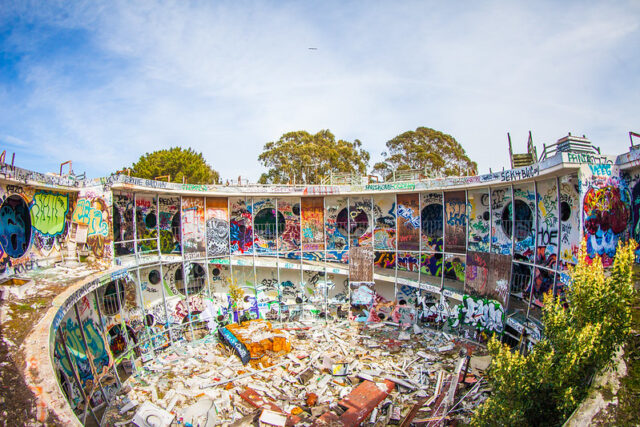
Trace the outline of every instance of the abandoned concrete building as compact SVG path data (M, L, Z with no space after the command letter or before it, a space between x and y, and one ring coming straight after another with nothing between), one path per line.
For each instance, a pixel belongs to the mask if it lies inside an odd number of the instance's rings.
M561 297L568 280L567 267L576 263L581 240L586 237L588 256L601 255L605 266L612 262L618 241L640 236L640 146L619 155L603 155L584 138L566 137L526 161L520 156L515 168L477 176L451 177L397 176L393 182L374 182L361 178L318 185L251 185L232 186L177 184L116 175L96 180L41 174L4 163L0 167L0 229L2 289L3 309L3 337L13 336L8 349L23 361L24 386L34 392L37 418L72 425L230 425L248 416L263 425L345 425L398 423L410 416L439 420L454 409L463 413L467 403L453 398L458 382L467 382L470 395L480 400L481 388L473 386L473 372L484 367L465 366L458 353L480 352L489 335L498 334L505 343L525 351L541 337L540 319L543 294L550 291Z

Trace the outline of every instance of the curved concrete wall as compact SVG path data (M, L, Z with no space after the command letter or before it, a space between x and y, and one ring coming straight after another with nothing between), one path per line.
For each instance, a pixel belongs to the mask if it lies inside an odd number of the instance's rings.
M0 187L4 199L0 209L0 234L2 275L13 275L65 259L73 259L119 270L84 285L62 303L50 325L50 357L59 383L73 409L84 414L85 394L97 408L114 394L122 377L172 343L200 338L221 324L242 317L260 317L284 321L319 321L348 315L354 320L414 322L418 320L441 324L449 330L480 341L491 333L501 334L507 342L517 343L524 331L529 342L537 341L542 294L550 290L561 297L569 266L575 262L581 239L586 237L589 256L602 255L605 264L610 264L618 240L637 237L640 188L637 164L640 153L636 150L620 156L589 156L561 153L534 166L480 176L409 182L337 186L271 186L235 187L179 185L120 176L91 181L70 183L16 169L6 171L7 179ZM228 296L231 284L241 287L246 295L235 307Z

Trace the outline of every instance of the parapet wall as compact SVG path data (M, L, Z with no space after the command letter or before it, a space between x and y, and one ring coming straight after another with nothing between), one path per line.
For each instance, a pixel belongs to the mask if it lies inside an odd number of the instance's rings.
M586 238L589 256L601 255L606 266L612 262L617 242L640 235L640 153L636 150L619 156L598 156L561 153L534 166L473 177L344 186L251 186L238 187L182 185L117 176L91 181L66 182L17 169L3 169L6 178L0 183L0 245L0 274L8 278L61 263L81 262L110 273L83 285L58 306L49 326L49 356L59 385L70 405L82 418L92 415L115 394L123 378L168 345L205 336L221 324L243 318L264 318L281 321L324 321L349 316L353 320L433 323L478 341L495 332L514 345L521 341L533 343L539 338L542 294L551 291L562 298L569 265L575 264L581 239ZM245 296L236 303L229 296L230 286L242 287ZM91 406L85 409L86 396L90 396Z

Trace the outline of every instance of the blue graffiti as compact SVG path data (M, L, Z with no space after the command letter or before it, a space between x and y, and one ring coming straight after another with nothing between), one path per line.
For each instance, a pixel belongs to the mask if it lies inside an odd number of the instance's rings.
M5 252L12 258L20 258L26 253L31 239L31 222L29 210L23 199L18 196L11 196L5 200L0 209L0 243Z

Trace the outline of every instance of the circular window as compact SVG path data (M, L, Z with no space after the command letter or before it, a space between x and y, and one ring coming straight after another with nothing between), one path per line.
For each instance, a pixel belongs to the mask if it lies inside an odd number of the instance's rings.
M215 267L216 268L213 268L212 272L212 276L217 277L221 274L221 272L219 268Z
M531 209L528 204L520 200L515 200L515 221L512 220L512 208L513 204L509 202L502 211L501 222L502 229L507 236L512 237L512 229L515 222L515 237L516 241L522 241L531 235L533 228L533 214Z
M286 222L284 216L281 212L277 212L277 230L276 227L276 218L275 209L270 208L266 208L259 211L254 218L254 229L256 234L264 239L271 240L276 238L276 236L284 230Z
M177 290L183 295L195 295L200 293L205 286L206 278L206 273L204 268L199 264L191 264L186 282L186 283L182 280L183 274L182 267L179 267L175 274L176 284Z
M295 216L299 216L300 214L300 204L297 203L292 206L292 211Z
M429 204L423 208L421 212L422 218L421 227L424 234L430 237L441 237L443 234L443 208L441 204Z
M157 223L157 219L155 213L150 213L148 214L147 214L144 221L147 228L151 229L155 228Z
M485 221L489 221L490 219L490 213L487 211L485 211L482 215L483 220Z
M0 208L0 242L5 252L12 258L20 258L26 253L31 239L31 219L29 209L24 200L21 196L12 195L3 202Z
M369 222L369 218L366 212L359 208L350 211L346 208L343 208L338 214L336 221L337 229L345 236L349 235L353 238L357 238L363 235L368 230Z
M160 275L159 271L154 269L149 272L148 279L151 284L155 285L159 283L161 279L161 275Z
M565 222L568 221L571 215L571 207L568 202L564 201L563 200L560 204L560 217L561 221Z
M125 295L125 289L124 284L122 279L117 281L113 281L108 284L105 289L103 297L103 304L104 314L111 316L116 315L120 310L120 303L124 301Z

